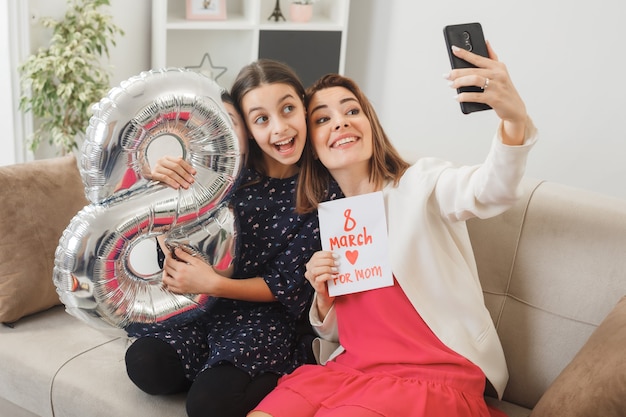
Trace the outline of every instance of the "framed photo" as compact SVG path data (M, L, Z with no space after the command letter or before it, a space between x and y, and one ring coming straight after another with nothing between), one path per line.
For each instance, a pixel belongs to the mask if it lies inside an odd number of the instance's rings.
M226 20L226 0L186 0L186 18L193 20Z

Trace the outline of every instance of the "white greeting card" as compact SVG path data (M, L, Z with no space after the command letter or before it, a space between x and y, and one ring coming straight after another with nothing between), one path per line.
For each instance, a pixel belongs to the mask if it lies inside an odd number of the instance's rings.
M329 295L334 296L369 290L393 285L393 278L388 254L387 225L382 192L377 192L330 201L320 204L318 209L322 246L323 250L331 251L339 255L338 277L328 281Z

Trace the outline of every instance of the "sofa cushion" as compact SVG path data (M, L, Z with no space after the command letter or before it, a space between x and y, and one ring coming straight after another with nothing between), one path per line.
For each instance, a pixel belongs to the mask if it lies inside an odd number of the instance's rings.
M124 357L129 342L124 338L118 338L108 343L104 343L76 357L61 368L56 375L50 395L55 416L74 417L149 416L183 417L187 416L185 405L186 393L154 396L146 394L133 384L127 374Z
M0 220L0 234L2 240L0 250L0 323L14 322L27 315L44 310L60 303L52 278L55 253L61 235L73 216L87 204L81 179L77 167L75 157L72 155L0 167L0 201L2 202Z
M622 296L626 294L626 259L623 255L626 247L626 201L585 190L550 182L543 182L528 195L529 183L525 180L526 195L517 202L513 209L491 219L471 219L468 224L486 304L492 315L505 352L510 378L503 396L504 400L530 409L534 408L549 386L573 359ZM527 205L526 211L520 213L521 205Z
M623 297L595 331L574 358L550 386L531 413L531 417L556 417L560 416L577 417L599 416L606 417L623 417L626 413L626 357L624 350L626 343L626 297Z
M50 417L54 415L51 409L51 386L59 370L76 357L103 344L109 343L117 338L102 333L90 327L66 313L63 306L57 306L42 312L30 315L22 319L12 328L0 326L0 397L28 410L36 415ZM95 371L91 369L83 369L86 378L90 377L97 378Z
M32 414L44 417L99 417L122 416L185 417L185 394L166 396L150 396L135 386L127 376L124 358L128 343L128 339L108 335L69 315L62 306L56 306L43 312L31 315L22 319L12 328L0 325L0 403L0 416L18 416ZM25 412L17 414L8 411L16 406L23 408Z

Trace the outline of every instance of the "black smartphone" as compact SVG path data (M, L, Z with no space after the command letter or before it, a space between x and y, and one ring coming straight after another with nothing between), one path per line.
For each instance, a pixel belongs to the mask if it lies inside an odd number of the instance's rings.
M451 46L453 45L488 58L488 52L481 24L479 23L468 23L466 24L449 25L444 27L444 36L452 69L461 68L471 68L476 66L457 57L452 53ZM460 106L463 113L468 114L473 112L491 109L490 106L482 103L466 102L461 102ZM482 92L482 88L477 86L470 86L456 89L458 93L465 92Z

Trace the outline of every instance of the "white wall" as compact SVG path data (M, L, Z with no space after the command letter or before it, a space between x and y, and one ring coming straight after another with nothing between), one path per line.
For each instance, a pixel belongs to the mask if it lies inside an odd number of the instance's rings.
M3 55L0 58L0 89L3 93L0 96L0 112L3 116L3 130L6 132L13 132L15 128L15 115L16 111L13 99L11 77L10 45L9 16L9 12L8 3L3 2L0 7L0 50ZM17 160L16 153L16 143L12 139L12 135L0 135L0 166L12 164Z
M599 0L584 2L476 0L419 1L411 0L352 0L346 64L346 73L358 82L373 102L387 132L398 147L422 154L436 156L462 163L479 163L484 156L498 121L492 111L463 116L452 97L454 93L441 76L450 69L441 31L446 24L480 21L486 36L508 69L541 133L541 139L531 154L528 175L626 198L626 123L626 83L623 75L626 59L623 53L623 22L626 18L626 3L622 0ZM112 53L111 63L114 67L113 85L149 67L150 0L111 0L113 16L127 33ZM40 12L54 12L62 16L65 0L29 0L29 4ZM281 0L282 7L286 7L287 0Z
M447 24L480 21L486 37L507 67L541 134L540 140L531 154L528 175L626 198L626 83L624 79L625 56L622 50L626 3L622 0L602 0L568 3L541 0L507 1L497 0L422 2L410 0L379 1L373 0L352 0L346 73L359 82L374 103L387 132L398 147L463 163L479 163L484 156L497 123L494 112L463 115L451 97L455 94L441 76L450 69L441 29Z

